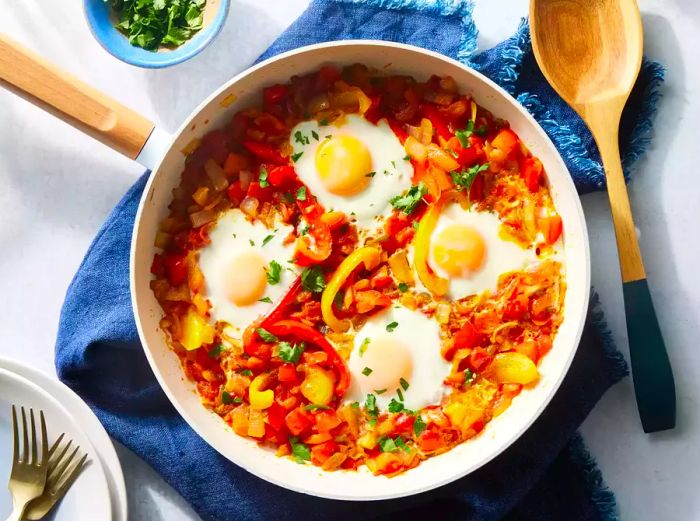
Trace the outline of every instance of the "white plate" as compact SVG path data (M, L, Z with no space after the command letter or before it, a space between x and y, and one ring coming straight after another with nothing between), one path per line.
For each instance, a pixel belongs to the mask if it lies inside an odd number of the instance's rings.
M102 425L91 410L78 395L62 383L32 368L27 367L15 361L0 357L0 369L8 370L26 378L45 390L68 410L79 423L97 451L101 463L107 480L111 500L112 514L113 521L127 521L127 515L128 509L125 483L119 460L110 438Z
M101 464L94 448L77 422L63 406L40 387L21 376L0 368L0 479L6 483L9 478L12 456L12 437L11 404L22 405L36 411L43 409L47 424L50 444L62 433L80 447L81 453L87 453L90 461L57 508L54 514L55 521L109 521L111 517L111 505L109 490ZM10 492L0 487L0 519L12 512L12 500Z

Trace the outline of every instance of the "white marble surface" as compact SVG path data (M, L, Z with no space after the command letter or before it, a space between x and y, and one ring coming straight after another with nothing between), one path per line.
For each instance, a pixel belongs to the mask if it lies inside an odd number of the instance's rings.
M630 190L652 291L675 371L678 397L678 426L674 431L648 436L641 432L630 378L610 390L584 424L583 433L617 497L622 519L637 521L700 519L699 473L700 461L700 424L698 417L700 350L697 345L697 327L700 320L700 232L700 179L697 168L700 103L700 76L697 59L700 42L700 4L695 0L640 0L645 24L647 53L669 67L652 148L637 166ZM0 89L0 281L4 304L0 313L1 352L53 374L53 347L60 307L67 287L100 223L142 169L10 94ZM194 60L167 70L151 71L131 67L107 55L89 34L78 0L3 0L0 29L84 80L147 116L170 132L206 94L247 65L303 10L308 0L234 0L226 27L214 44ZM599 289L615 339L623 353L627 353L621 286L606 194L596 194L583 197L591 240L594 285ZM126 449L119 447L129 490L131 520L198 520L186 503L148 467ZM527 0L478 0L475 15L482 33L479 44L485 48L510 34L527 10Z

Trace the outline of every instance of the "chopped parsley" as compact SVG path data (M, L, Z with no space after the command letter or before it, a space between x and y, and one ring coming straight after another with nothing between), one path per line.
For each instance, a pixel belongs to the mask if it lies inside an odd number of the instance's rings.
M371 178L375 176L377 172L373 171L365 175L365 177Z
M233 403L233 398L228 392L224 390L221 395L221 400L224 405L229 405Z
M409 388L409 384L404 378L400 378L400 382L401 388L405 391Z
M202 28L205 0L185 0L175 1L155 0L146 1L140 0L107 0L108 4L113 8L120 21L114 26L127 37L131 45L154 51L160 46L176 47L183 44Z
M327 118L322 118L319 122L319 126L325 126L329 125L329 122Z
M251 239L249 239L249 243L251 246L255 246L255 242Z
M408 292L409 287L406 283L402 282L400 284L399 282L398 288L400 292L405 293L407 290Z
M306 201L307 199L307 188L304 186L302 186L297 190L296 195L296 199L299 201Z
M263 341L271 343L273 342L277 342L278 340L276 336L270 333L270 332L263 328L258 328L257 327L256 332L260 337Z
M376 402L376 397L372 394L368 394L366 398L365 404L364 406L367 413L375 417L378 413L378 408Z
M404 408L404 404L392 398L392 399L388 405L388 411L392 413L396 413L401 412Z
M381 452L394 452L398 449L394 440L388 437L381 437L378 442Z
M268 269L266 271L266 276L269 284L274 285L279 283L281 279L281 275L282 267L276 260L270 261Z
M326 405L312 404L308 404L304 406L304 410L308 411L325 410L331 409L332 408ZM355 401L352 405L352 406L356 406L356 404L359 408L359 403L358 405Z
M309 231L310 227L307 225L306 225L299 229L300 236L301 235L306 235Z
M268 303L272 303L273 302L271 298L269 297L264 297L260 299L259 298L258 302Z
M359 351L360 356L362 356L365 352L371 340L369 339L371 338L365 338L360 346Z
M404 397L401 389L396 389L397 396L399 397L399 400L403 402L404 401Z
M413 427L415 436L420 436L420 434L424 431L426 427L426 423L424 422L420 416L416 416Z
M385 388L383 389L375 389L374 391L375 393L380 395L386 392L388 390Z
M393 332L398 326L399 325L398 322L394 321L386 325L386 331L389 332Z
M269 186L268 175L267 168L266 170L265 166L261 166L260 168L259 177L258 181L261 188L264 188Z
M297 437L290 437L289 440L293 456L294 456L297 463L302 463L311 459L311 455L308 446L301 442L299 442Z
M403 159L404 161L408 161L410 160L410 156L408 154L404 156Z
M303 289L316 293L322 293L326 285L324 273L321 268L316 266L306 268L302 271L301 278Z
M291 193L287 192L283 192L282 195L282 196L286 202L291 203L295 202L294 201L294 197Z
M427 193L427 187L422 182L417 185L414 185L404 194L393 197L390 202L394 208L403 212L408 215L412 213L415 210L422 199Z
M471 145L469 138L472 134L474 129L474 122L470 120L467 122L467 126L465 130L459 130L455 132L455 135L458 139L463 148L469 148Z
M319 141L319 136L317 132L313 130L311 132L312 137L317 141Z
M487 129L485 125L481 125L473 132L477 135L481 137L485 137L487 134Z
M393 168L396 168L396 164L394 160L392 160L391 163Z
M223 346L222 344L218 344L214 346L208 351L208 354L209 358L215 359L219 357L221 353Z
M371 368L367 367L366 367L362 370L362 374L366 376L369 376L373 371Z
M291 158L292 162L297 162L299 158L303 155L303 151L295 154L292 154Z
M252 376L253 374L252 370L247 368L246 368L236 371L240 374L244 376Z
M296 364L299 360L302 353L306 347L304 343L302 342L298 344L292 344L288 342L279 342L279 356L283 361Z
M402 450L407 453L410 453L410 449L406 444L401 436L397 436L394 440L395 443L397 447L398 447Z
M294 135L295 141L297 143L299 143L303 145L308 145L310 142L308 136L304 136L301 132L302 131L296 131Z
M483 171L488 170L489 166L489 163L485 163L480 165L476 165L467 169L463 169L459 172L453 171L450 173L452 180L456 186L464 190L469 190L471 187L478 174Z
M467 385L471 385L476 377L476 374L469 369L468 368L464 370L464 383Z
M265 237L262 242L262 246L264 246L268 243L274 238L274 234L270 234Z

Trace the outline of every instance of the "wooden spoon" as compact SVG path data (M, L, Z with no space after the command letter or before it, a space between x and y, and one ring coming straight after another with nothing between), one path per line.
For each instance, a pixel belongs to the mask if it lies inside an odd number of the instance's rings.
M649 291L621 166L618 144L619 123L622 112L641 67L643 35L641 16L635 0L530 0L530 18L532 45L536 59L545 77L555 90L584 120L593 134L603 160L619 255L633 376L638 409L646 433L674 428L676 401L673 375Z

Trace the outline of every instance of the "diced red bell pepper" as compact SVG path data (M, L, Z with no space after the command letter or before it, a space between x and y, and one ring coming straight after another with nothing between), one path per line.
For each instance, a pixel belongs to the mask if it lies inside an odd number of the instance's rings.
M270 186L262 187L258 181L252 181L248 187L247 196L257 198L261 203L265 202L269 202L272 200L273 190Z
M415 420L415 416L410 414L403 413L399 413L396 418L394 424L394 430L399 434L409 434L413 432L413 428Z
M321 351L305 351L302 355L302 359L304 364L309 366L314 365L322 365L328 363L328 356L325 352Z
M485 182L483 176L480 172L475 178L470 188L470 201L479 201L484 198Z
M153 259L152 266L151 264L150 272L158 277L164 277L166 272L164 261L163 263L163 256L160 254L156 254Z
M471 352L469 359L469 368L476 373L480 372L488 366L491 362L493 358L484 348L478 347Z
M307 324L294 320L280 320L274 324L270 324L266 329L271 333L279 337L291 337L298 341L300 340L319 347L326 353L331 364L338 374L338 380L335 391L337 396L343 396L349 386L350 380L350 375L347 367L344 361L332 345L323 334Z
M315 425L316 429L320 432L326 432L330 431L341 424L341 420L335 412L331 410L323 410L318 412L314 415Z
M227 190L228 197L232 203L236 206L240 205L241 202L244 198L246 194L242 188L239 182L236 181L230 184Z
M499 149L507 156L508 156L515 150L519 140L518 136L510 129L501 129L491 142L492 147Z
M271 186L279 188L280 187L288 187L296 183L298 179L294 167L290 165L284 165L280 166L276 166L268 169L268 181Z
M267 415L267 423L277 431L284 425L287 413L286 409L277 402L273 402L271 406L266 409Z
M553 244L558 240L562 233L563 229L563 225L561 217L557 214L556 214L538 219L538 226L548 244Z
M442 443L439 433L433 430L425 430L418 438L416 441L420 449L424 451L429 452L436 450L441 447Z
M422 117L429 119L438 135L444 139L449 140L453 135L443 117L438 110L436 106L429 103L423 103L420 107L419 111Z
M539 159L532 157L528 157L523 162L521 166L521 173L526 185L531 192L536 193L538 190L540 185L540 181L543 169L543 165Z
M315 445L311 448L311 457L312 463L317 465L321 465L327 460L335 453L338 451L338 446L336 442L332 440L331 440Z
M277 149L267 144L250 140L244 140L242 143L245 149L265 163L273 163L279 165L285 165L289 163L288 159L282 156Z
M327 88L333 85L333 84L341 79L341 74L339 70L335 67L330 65L325 65L319 70L318 75L319 79L323 82L324 86Z
M284 99L287 95L289 91L289 86L282 84L277 84L272 86L264 88L263 91L263 96L264 106L267 108L280 104Z
M407 132L403 129L403 124L399 122L393 118L387 118L388 123L390 127L393 132L397 137L403 145L408 137Z
M278 378L280 382L289 383L298 383L298 378L297 373L294 364L289 363L285 363L279 367L278 372Z
M167 274L168 280L171 286L178 286L186 280L187 276L187 268L184 255L169 254L165 256L163 260Z
M472 348L482 345L483 337L481 334L470 321L467 321L456 334L454 338L454 345L455 349Z
M295 436L299 436L306 431L310 430L313 420L310 414L305 412L301 408L297 408L288 413L285 418L285 423L290 433Z
M364 115L365 119L376 125L381 117L380 108L380 103L381 99L380 95L370 95L371 105L367 110Z
M503 316L505 320L517 321L521 320L527 312L529 302L527 296L515 293L511 297L505 307Z
M312 222L310 226L308 235L304 235L298 239L296 248L295 259L296 264L303 266L318 264L326 260L331 255L332 249L332 234L329 226L319 219ZM313 247L309 236L313 237L315 243Z

